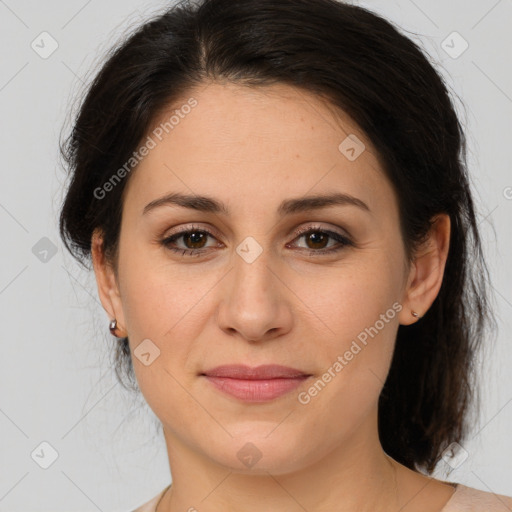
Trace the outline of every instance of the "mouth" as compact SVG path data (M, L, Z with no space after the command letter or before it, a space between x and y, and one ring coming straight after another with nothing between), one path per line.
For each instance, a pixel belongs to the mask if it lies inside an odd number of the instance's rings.
M253 367L242 365L223 365L199 374L218 390L222 392L245 402L265 402L273 400L290 392L296 388L312 375L297 369L279 365L264 365Z

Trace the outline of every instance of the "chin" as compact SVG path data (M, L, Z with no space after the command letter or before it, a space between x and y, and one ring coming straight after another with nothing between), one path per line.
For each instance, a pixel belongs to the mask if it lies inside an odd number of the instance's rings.
M285 474L294 472L313 462L320 451L320 447L310 446L303 439L295 438L285 429L278 433L279 427L272 433L272 428L266 428L264 432L245 429L245 435L238 433L228 440L225 438L217 444L213 450L211 444L209 447L210 457L219 464L228 468L232 471L243 474L262 475L268 476L269 473L273 475Z

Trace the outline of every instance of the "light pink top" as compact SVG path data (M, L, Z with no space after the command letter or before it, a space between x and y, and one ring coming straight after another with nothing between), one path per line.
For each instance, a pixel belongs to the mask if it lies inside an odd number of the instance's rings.
M486 492L462 485L458 483L455 492L440 512L512 512L512 497Z
M512 497L509 497L479 490L459 484L458 483L455 492L440 512L512 512ZM167 488L152 499L133 511L134 512L155 512L155 508L159 500Z

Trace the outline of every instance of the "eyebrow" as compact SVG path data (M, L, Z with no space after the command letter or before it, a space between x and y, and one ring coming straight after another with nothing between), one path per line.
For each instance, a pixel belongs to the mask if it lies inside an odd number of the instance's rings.
M344 206L348 205L355 206L363 210L370 212L370 208L361 200L348 194L342 193L333 193L326 195L316 195L284 200L280 205L277 212L280 217L287 215L303 212L307 212L332 206ZM146 215L151 211L159 207L166 205L172 205L208 213L222 214L229 217L229 209L225 204L211 197L194 195L189 195L178 193L170 193L147 204L144 209L142 215Z

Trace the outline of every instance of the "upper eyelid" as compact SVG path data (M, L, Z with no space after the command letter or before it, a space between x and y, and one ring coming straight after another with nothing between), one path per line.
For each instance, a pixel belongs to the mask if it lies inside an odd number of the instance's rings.
M306 235L307 233L317 231L326 233L329 238L337 243L334 247L326 248L316 249L301 248L300 251L307 251L309 255L317 257L326 256L339 253L347 248L357 248L358 244L354 242L354 240L351 235L342 234L319 226L308 226L296 231L295 236L291 242L292 243ZM170 235L162 240L161 244L174 253L181 253L183 257L202 256L200 255L208 254L213 247L206 247L195 249L181 248L177 246L173 247L167 247L172 244L174 246L181 237L185 234L192 231L203 231L217 240L217 237L206 229L196 228L186 228ZM286 244L288 249L290 242Z
M295 237L293 240L303 236L311 231L319 231L326 232L332 239L332 235L329 235L330 232L344 238L353 243L353 237L345 230L339 227L333 228L322 226L318 223L295 229L293 234ZM214 237L218 241L222 243L217 234L215 229L210 226L206 227L191 225L193 226L185 226L184 228L180 228L176 231L164 236L163 235L163 240L175 237L176 241L183 235L190 232L205 232L210 236ZM341 232L337 231L341 229Z

